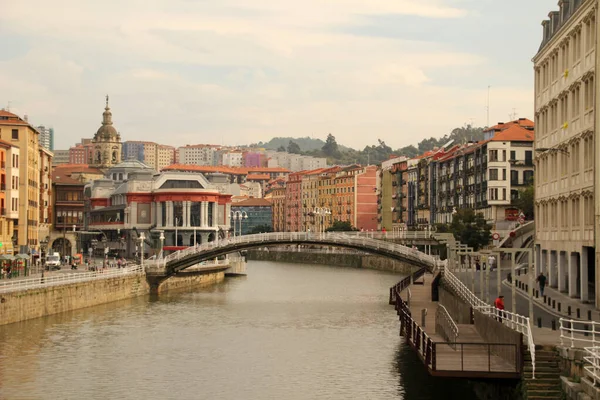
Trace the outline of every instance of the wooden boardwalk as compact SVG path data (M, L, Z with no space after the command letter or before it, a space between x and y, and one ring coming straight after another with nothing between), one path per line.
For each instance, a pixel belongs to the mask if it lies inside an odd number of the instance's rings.
M404 318L401 309L398 313L403 324L404 335L408 342L418 353L431 375L439 376L473 378L516 379L520 377L521 367L518 361L522 358L516 353L521 350L515 344L487 343L476 330L475 325L465 324L457 324L459 336L455 342L448 342L440 332L436 332L436 313L439 303L431 301L433 275L429 274L425 275L399 293L410 311L410 316ZM497 354L514 351L514 362L508 362ZM424 328L422 310L427 309Z

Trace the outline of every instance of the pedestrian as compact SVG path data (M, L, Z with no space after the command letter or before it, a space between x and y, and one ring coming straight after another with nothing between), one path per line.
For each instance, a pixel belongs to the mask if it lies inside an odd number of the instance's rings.
M6 268L6 274L8 279L11 279L11 267L9 264Z
M477 271L479 271L481 269L480 262L479 258L477 258L475 262L476 270Z
M501 322L502 322L502 318L503 312L505 308L504 303L504 297L503 295L499 295L496 299L494 303L495 308L498 310L498 321Z
M541 271L536 280L536 282L538 282L541 296L544 296L544 291L547 279L543 273Z
M491 255L488 258L488 264L490 268L490 271L493 271L495 266L495 257Z
M507 276L507 280L509 284L510 282L512 285L512 274L509 272Z

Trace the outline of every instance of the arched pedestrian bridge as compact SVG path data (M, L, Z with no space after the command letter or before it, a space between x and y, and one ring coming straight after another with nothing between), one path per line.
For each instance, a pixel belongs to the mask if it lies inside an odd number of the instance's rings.
M361 235L335 232L327 233L293 232L289 233L276 232L241 236L224 240L214 241L175 252L165 257L154 260L147 268L147 273L165 279L183 270L204 261L209 260L232 253L250 249L275 246L290 245L310 245L329 246L353 249L401 261L420 268L424 267L433 272L440 263L438 259L407 246L375 238L368 234ZM427 235L431 238L430 232L416 232L412 234L408 232L407 236Z

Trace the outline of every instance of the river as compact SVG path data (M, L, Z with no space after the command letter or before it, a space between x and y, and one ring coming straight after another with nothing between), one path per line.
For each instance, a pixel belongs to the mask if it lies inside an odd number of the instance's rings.
M248 262L248 277L228 279L212 287L162 295L158 298L143 297L0 327L0 399L288 399L389 399L424 400L449 398L476 399L465 384L429 377L417 358L398 336L399 323L393 308L387 304L388 288L400 279L398 275L376 271L313 265Z

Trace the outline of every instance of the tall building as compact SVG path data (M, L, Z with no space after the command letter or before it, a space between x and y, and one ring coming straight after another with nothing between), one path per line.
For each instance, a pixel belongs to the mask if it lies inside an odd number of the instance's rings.
M221 164L221 155L219 152L219 146L199 144L201 145L188 145L178 148L178 157L176 162L180 164L190 164L204 166L216 166Z
M535 201L536 231L535 255L538 269L547 274L550 286L584 302L595 302L596 307L600 306L600 275L597 270L600 260L600 246L596 245L600 238L600 205L595 191L600 185L600 156L600 141L596 139L595 127L599 125L598 116L595 112L595 100L598 89L594 71L598 69L596 57L597 37L600 33L597 27L598 4L596 0L559 1L560 10L549 13L549 19L542 22L543 38L539 50L533 59L535 79L536 157Z
M42 125L35 128L39 131L40 135L40 145L46 149L52 151L54 150L54 129L52 128L48 128Z
M113 127L112 114L109 105L109 99L106 95L106 103L102 124L92 139L93 155L90 165L100 168L109 168L121 162L121 149L122 151L121 137L117 130Z
M63 164L67 164L70 163L70 150L54 150L53 164L51 165L55 166Z
M52 222L52 186L51 179L52 163L53 153L40 145L39 152L39 216L38 235L40 240L49 241L50 233Z
M18 212L18 221L14 226L17 248L14 250L25 254L31 250L39 249L39 237L38 233L39 217L39 185L40 175L39 132L25 120L7 111L0 111L0 139L20 149L18 154L12 154L11 165L19 171L16 186L19 192L17 208Z
M125 160L138 160L158 171L159 171L165 167L175 163L175 148L171 146L158 144L153 142L143 141L127 141L123 143L123 156Z
M18 222L18 202L19 198L18 181L19 172L18 167L12 164L15 154L18 160L19 148L8 142L0 140L0 244L0 254L16 254L13 245L14 225Z

